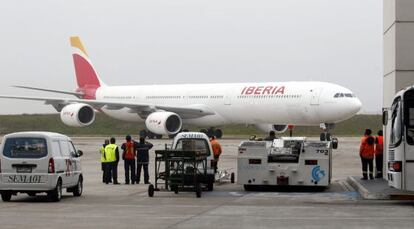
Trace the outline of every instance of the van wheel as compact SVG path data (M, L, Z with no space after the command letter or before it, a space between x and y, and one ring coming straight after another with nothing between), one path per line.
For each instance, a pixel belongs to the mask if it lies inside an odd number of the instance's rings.
M2 194L1 192L1 197L4 202L9 202L11 199L12 194L9 192L3 192Z
M196 197L198 198L202 197L201 196L202 191L200 183L196 183L195 187Z
M175 194L178 194L179 190L178 191L178 186L176 185L172 185L171 188L172 192L173 190Z
M83 189L83 177L81 176L79 176L78 184L74 187L73 194L74 196L78 197L82 195Z
M149 197L153 197L154 195L154 193L155 189L153 184L150 184L148 187L148 195Z
M213 191L214 187L213 185L213 181L211 181L207 183L207 191Z
M61 200L62 196L62 181L59 179L57 183L56 188L51 191L48 192L47 195L50 201L57 202L59 202Z

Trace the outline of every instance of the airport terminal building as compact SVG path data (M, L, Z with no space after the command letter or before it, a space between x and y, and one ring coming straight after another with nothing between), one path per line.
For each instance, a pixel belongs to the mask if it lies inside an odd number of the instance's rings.
M392 100L396 92L406 87L414 84L414 4L414 0L383 0L384 13L383 32L384 59L383 72L383 103L384 107L390 107L392 103Z

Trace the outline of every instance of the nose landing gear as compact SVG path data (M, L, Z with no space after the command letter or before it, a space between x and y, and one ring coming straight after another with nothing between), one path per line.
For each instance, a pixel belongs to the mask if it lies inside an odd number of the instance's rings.
M331 141L332 139L330 131L335 127L335 124L322 123L321 122L320 127L324 132L320 134L320 141Z
M334 137L331 136L330 130L332 130L335 126L335 124L331 124L323 123L321 125L320 123L321 130L322 128L324 132L320 134L320 141L330 141L332 143L332 147L333 149L337 149L338 147L338 139Z

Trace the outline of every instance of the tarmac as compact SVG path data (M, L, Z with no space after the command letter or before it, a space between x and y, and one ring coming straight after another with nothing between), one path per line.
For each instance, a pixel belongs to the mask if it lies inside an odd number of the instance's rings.
M57 203L47 202L45 194L32 197L23 194L13 196L11 202L0 202L0 228L129 228L280 228L412 228L414 224L414 200L365 199L360 189L353 187L350 177L359 182L360 168L360 160L358 156L359 138L339 138L339 148L333 152L333 173L331 186L324 191L312 192L305 190L277 190L270 192L246 192L241 185L228 182L216 183L213 192L203 192L201 198L196 198L194 192L181 192L177 194L167 191L156 192L152 199L147 195L148 184L124 185L123 162L120 162L118 169L120 185L103 184L100 162L99 149L105 138L85 137L73 137L76 148L84 151L82 163L84 178L84 194L80 197L74 197L69 193L64 193L63 199ZM238 145L243 139L232 138L219 140L223 147L223 152L218 168L237 173L236 158ZM160 140L149 140L155 145L153 149L162 149L171 142L170 138ZM150 168L150 178L154 177L154 161L151 155ZM118 145L124 140L121 135L117 140Z

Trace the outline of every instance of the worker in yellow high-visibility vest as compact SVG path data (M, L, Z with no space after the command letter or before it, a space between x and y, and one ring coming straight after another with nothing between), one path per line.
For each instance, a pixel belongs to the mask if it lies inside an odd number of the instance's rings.
M120 184L117 179L117 170L119 159L119 152L118 147L115 143L115 138L112 137L110 140L110 144L108 144L105 148L105 156L107 165L105 169L105 182L107 185L110 181L112 175L112 177L113 184Z
M106 162L105 151L105 147L110 143L108 139L105 139L104 143L101 148L100 150L101 158L101 169L103 174L102 178L102 182L105 183L105 170Z

